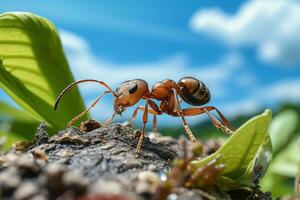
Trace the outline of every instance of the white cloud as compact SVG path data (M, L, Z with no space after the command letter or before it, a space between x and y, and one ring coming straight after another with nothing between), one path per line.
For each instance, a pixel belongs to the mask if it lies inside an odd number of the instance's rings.
M231 45L239 47L240 46L253 46L258 48L257 54L263 61L273 63L279 62L286 65L292 65L300 63L300 2L292 0L253 0L245 2L233 16L225 13L221 10L215 8L209 9L202 9L195 13L190 22L191 28L196 31L208 34L222 40Z
M272 85L269 86L264 89L261 95L265 94L264 95L265 98L270 101L285 102L290 102L299 103L300 99L300 79L287 79L289 80L284 80L277 82Z
M247 97L241 100L232 102L222 105L222 110L230 117L236 117L242 115L254 114L260 111L264 108L272 107L275 105L280 105L280 103L294 103L299 104L300 96L300 79L285 79L276 82L267 86L256 88L256 90L251 91Z
M228 114L229 117L232 118L237 117L243 115L249 115L254 114L261 110L263 108L261 100L254 97L249 97L245 99L239 101L231 102L228 104L223 106L223 111Z
M105 60L97 56L92 53L88 43L82 37L66 31L60 31L64 47L67 53L68 59L76 79L93 78L105 81L114 88L122 82L126 80L137 78L142 78L149 82L150 85L168 78L178 80L185 76L195 76L207 84L215 95L221 94L220 87L224 81L228 80L231 76L242 64L242 59L237 53L232 53L227 55L216 64L204 66L197 66L193 67L189 66L187 55L179 53L172 56L162 58L155 61L139 63L120 64ZM99 85L91 86L92 85L87 86L83 85L85 94L89 91L94 91Z

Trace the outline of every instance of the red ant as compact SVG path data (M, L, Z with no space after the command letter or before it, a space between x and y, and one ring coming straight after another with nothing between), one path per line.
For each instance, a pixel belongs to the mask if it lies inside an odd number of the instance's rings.
M124 111L126 107L130 107L134 105L142 99L146 101L145 106L138 106L133 113L132 120L136 117L138 110L144 111L143 114L143 124L141 134L135 152L140 153L142 144L145 136L145 128L148 118L148 113L154 115L153 122L153 129L156 130L156 116L164 113L176 117L181 117L184 128L191 141L195 142L197 141L186 122L185 116L194 116L206 113L216 128L220 129L226 133L231 134L233 129L229 122L218 109L212 106L186 108L182 109L179 100L178 95L187 103L196 106L200 106L209 102L210 98L210 94L209 90L204 83L192 77L184 77L176 83L175 81L168 79L155 84L150 92L147 82L141 79L136 79L125 81L114 92L105 82L91 79L85 79L74 82L66 87L57 98L54 105L54 110L56 110L60 100L65 93L74 85L84 82L96 82L108 89L108 90L104 92L93 102L91 106L70 121L67 126L70 127L77 120L89 111L105 94L110 93L114 95L114 114L105 122L105 126L112 121L116 114L120 115ZM222 123L209 112L210 111L215 110L221 119ZM151 98L160 101L159 107Z

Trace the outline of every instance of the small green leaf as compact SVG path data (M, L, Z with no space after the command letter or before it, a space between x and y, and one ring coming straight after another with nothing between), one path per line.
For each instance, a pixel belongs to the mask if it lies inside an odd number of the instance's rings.
M55 27L49 20L30 13L20 12L8 13L0 15L0 61L0 86L7 93L23 108L30 112L33 117L39 121L44 120L57 129L64 128L69 120L85 109L84 105L77 88L66 95L58 112L54 112L52 108L55 99L62 89L74 81L62 48L61 42Z
M259 150L266 140L266 138L268 135L268 127L272 117L272 113L271 110L267 110L262 114L257 116L251 119L240 127L226 142L219 150L207 157L199 161L195 161L191 163L197 167L202 167L211 160L216 158L219 155L221 155L220 163L221 162L225 164L225 169L222 175L228 180L230 180L240 185L248 186L253 185L253 169L256 156L257 157Z
M270 125L270 129L269 129L273 147L273 150L275 154L281 150L290 140L292 135L294 134L296 129L299 122L299 118L297 113L293 110L286 110L277 115L272 121Z
M297 175L298 170L300 162L300 136L297 137L299 138L297 138L290 143L284 150L279 153L273 161L269 169L272 173L293 178Z

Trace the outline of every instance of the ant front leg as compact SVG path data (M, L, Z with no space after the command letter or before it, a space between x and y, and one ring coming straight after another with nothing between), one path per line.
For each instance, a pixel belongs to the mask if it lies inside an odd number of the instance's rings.
M104 122L103 127L105 127L110 124L115 117L117 113L115 112L114 112L111 117L110 117Z
M145 106L138 106L133 112L132 116L129 123L131 125L133 124L133 120L135 120L137 116L139 110L141 111L145 111ZM153 115L153 132L155 132L157 128L156 129L157 119L157 113L153 110L150 108L148 108L148 113Z
M143 124L141 134L139 138L138 143L136 149L136 153L139 155L141 151L142 146L145 136L145 131L146 125L148 118L148 102L146 102L146 104L144 108L143 119Z
M157 132L157 114L153 109L149 109L148 107L148 113L152 114L153 116L153 132ZM131 119L129 123L131 125L132 125L134 120L136 119L138 111L140 110L141 111L145 111L145 106L138 106L134 111Z
M229 122L225 117L219 110L212 106L207 106L207 107L191 108L183 109L183 114L186 116L191 116L200 115L206 113L209 117L212 122L217 129L221 129L224 132L230 135L232 135L233 131L234 130ZM215 110L219 115L224 125L214 116L208 111Z
M157 133L157 115L163 114L162 113L162 112L159 108L156 103L149 99L148 98L147 102L151 108L148 108L148 113L152 114L153 116L153 127L152 131L155 133ZM136 117L139 110L144 111L145 111L145 106L138 106L134 111L131 119L130 122L131 126L133 123L133 121Z
M67 127L71 127L74 123L75 122L91 110L98 102L105 94L110 93L112 92L110 91L106 91L104 92L100 95L97 98L88 108L79 114L75 117L68 123Z

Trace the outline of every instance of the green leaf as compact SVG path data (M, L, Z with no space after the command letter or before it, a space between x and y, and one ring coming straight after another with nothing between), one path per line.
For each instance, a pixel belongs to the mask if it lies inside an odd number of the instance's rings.
M259 151L264 143L266 142L268 134L268 127L272 117L272 113L271 110L267 110L262 114L257 116L251 119L240 127L226 142L219 150L207 157L199 161L195 161L191 163L197 167L201 167L210 161L216 158L220 155L221 157L220 162L225 163L225 169L222 175L224 179L233 181L234 185L238 184L239 185L247 186L253 185L253 169L255 161Z
M280 175L289 177L293 178L297 175L298 169L300 162L300 136L294 140L288 145L284 150L279 153L273 161L270 167L270 172Z
M269 134L268 133L264 141L261 145L255 158L252 163L253 163L253 168L252 166L249 168L253 169L253 175L252 180L253 184L257 185L264 176L266 173L272 160L273 154L271 139Z
M69 120L85 109L84 105L77 88L65 96L58 112L54 112L52 107L56 97L64 87L74 81L62 48L61 42L55 27L49 20L30 13L18 12L0 14L0 58L2 62L0 60L0 87L4 89L20 106L30 112L33 117L38 120L44 120L57 129L64 128Z
M278 152L284 147L285 147L290 140L293 133L295 133L299 120L298 113L293 110L286 110L277 115L272 121L271 125L270 126L270 136L272 141L274 153L276 154Z

